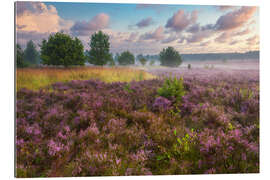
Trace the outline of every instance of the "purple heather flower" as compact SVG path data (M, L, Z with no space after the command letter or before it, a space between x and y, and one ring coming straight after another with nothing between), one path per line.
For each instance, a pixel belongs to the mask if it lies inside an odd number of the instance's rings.
M157 97L154 102L153 107L162 111L162 110L166 110L170 107L171 103L171 101L163 97Z

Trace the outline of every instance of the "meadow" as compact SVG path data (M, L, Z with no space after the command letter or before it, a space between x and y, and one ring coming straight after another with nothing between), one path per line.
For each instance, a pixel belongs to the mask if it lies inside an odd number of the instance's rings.
M232 70L228 71L211 69L195 68L190 70L173 68L152 68L145 71L130 69L109 68L105 69L93 68L93 71L86 68L84 73L89 76L82 77L78 74L72 76L64 70L33 69L17 70L17 79L16 126L16 177L100 176L131 175L199 174L224 173L259 173L259 70ZM31 83L35 77L38 83L42 78L38 75L42 72L47 76L43 82L37 85ZM50 74L59 74L60 70L62 75L48 79ZM118 74L119 69L122 73ZM47 85L53 82L51 86Z
M47 87L52 84L58 82L67 82L73 80L81 80L98 79L105 82L125 82L145 80L154 78L154 76L148 73L143 71L130 68L118 67L109 68L103 67L82 67L60 68L46 68L21 68L16 70L16 90L23 88L25 88L33 90L37 90L41 88Z

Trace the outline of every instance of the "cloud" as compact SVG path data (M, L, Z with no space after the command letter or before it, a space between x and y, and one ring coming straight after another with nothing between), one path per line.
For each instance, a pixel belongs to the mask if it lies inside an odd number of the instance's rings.
M202 47L207 46L213 42L210 40L205 42L200 43L200 46L204 46Z
M226 43L228 39L231 39L231 35L233 35L229 32L223 32L222 34L218 36L215 40L215 42L222 43Z
M137 27L139 28L143 28L153 24L153 21L151 17L149 17L144 19L143 19L136 24Z
M42 39L47 39L50 34L51 33L45 32L47 33L42 33L35 31L17 31L16 36L16 41L18 42L15 42L19 44L23 47L21 48L25 48L25 46L29 40L33 40L33 42L37 45L41 43Z
M212 31L208 31L208 30L206 31L200 31L196 33L193 34L186 39L188 43L195 43L200 42L207 38L211 36L213 32Z
M258 7L243 7L239 9L228 13L222 16L220 16L215 25L215 28L218 30L223 31L235 29L242 27L244 25L251 19L257 8Z
M164 44L170 43L176 41L179 37L178 36L174 34L175 35L171 35L165 39L162 40L161 43Z
M154 40L158 41L163 39L164 37L164 28L161 26L159 26L156 30L152 32L148 32L140 36L140 40Z
M233 40L235 41L230 42L230 45L234 45L238 43L240 41L236 40Z
M237 36L242 36L250 33L251 32L249 28L246 29L242 31L238 32L237 32L233 35Z
M191 12L193 13L186 13L182 10L180 9L170 18L168 20L165 27L168 28L169 28L175 31L180 32L187 28L190 25L195 23L197 19L198 15L198 12L196 11Z
M132 34L131 32L129 36L126 40L125 38L125 41L130 42L136 42L136 40L139 35L139 33L137 32L132 32Z
M107 14L103 13L101 13L97 15L90 20L88 21L79 21L75 22L75 24L70 29L73 35L82 36L86 36L90 35L93 31L95 31L107 28L109 24L109 20L110 18Z
M246 40L248 45L258 45L259 43L259 36L257 35L255 35L247 39Z
M67 30L73 25L72 21L62 19L58 14L58 13L55 7L51 5L48 6L43 3L39 2L17 2L16 5L16 30L19 31L35 31L40 33L55 32L63 30Z
M196 33L200 31L201 29L200 24L196 23L198 24L195 24L191 26L187 29L187 32L194 33Z

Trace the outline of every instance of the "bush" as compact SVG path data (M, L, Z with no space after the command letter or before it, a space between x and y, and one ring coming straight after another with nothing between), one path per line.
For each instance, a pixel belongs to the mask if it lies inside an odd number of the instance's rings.
M179 66L182 62L182 60L180 55L173 47L169 47L167 48L162 50L159 55L160 57L161 64L162 66L175 67Z
M66 66L75 65L84 65L85 61L85 57L83 51L83 46L81 41L77 38L73 39L67 34L61 33L59 32L55 34L50 36L48 40L49 41L44 40L42 41L41 50L41 55L42 63L48 65L62 65Z
M118 61L120 65L131 65L135 63L135 58L133 54L128 51L123 52L120 56L119 55Z
M166 97L164 98L170 99L174 99L174 97L176 101L181 101L183 95L184 97L185 93L185 92L183 84L183 78L176 79L178 78L175 77L173 78L166 78L164 83L162 87L157 90L159 96Z

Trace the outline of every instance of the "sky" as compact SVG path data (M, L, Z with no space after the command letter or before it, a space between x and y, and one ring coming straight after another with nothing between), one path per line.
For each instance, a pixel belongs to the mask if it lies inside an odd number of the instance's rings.
M89 42L92 34L100 30L109 35L112 53L120 53L127 50L135 54L157 54L165 47L172 46L182 54L197 53L243 52L259 50L259 8L252 6L217 6L195 5L188 5L130 4L108 3L81 3L59 2L16 2L16 33L17 37L16 41L24 48L29 40L33 40L36 45L40 44L43 39L47 39L49 35L61 31L73 37L78 37L83 43L85 50L89 49Z

